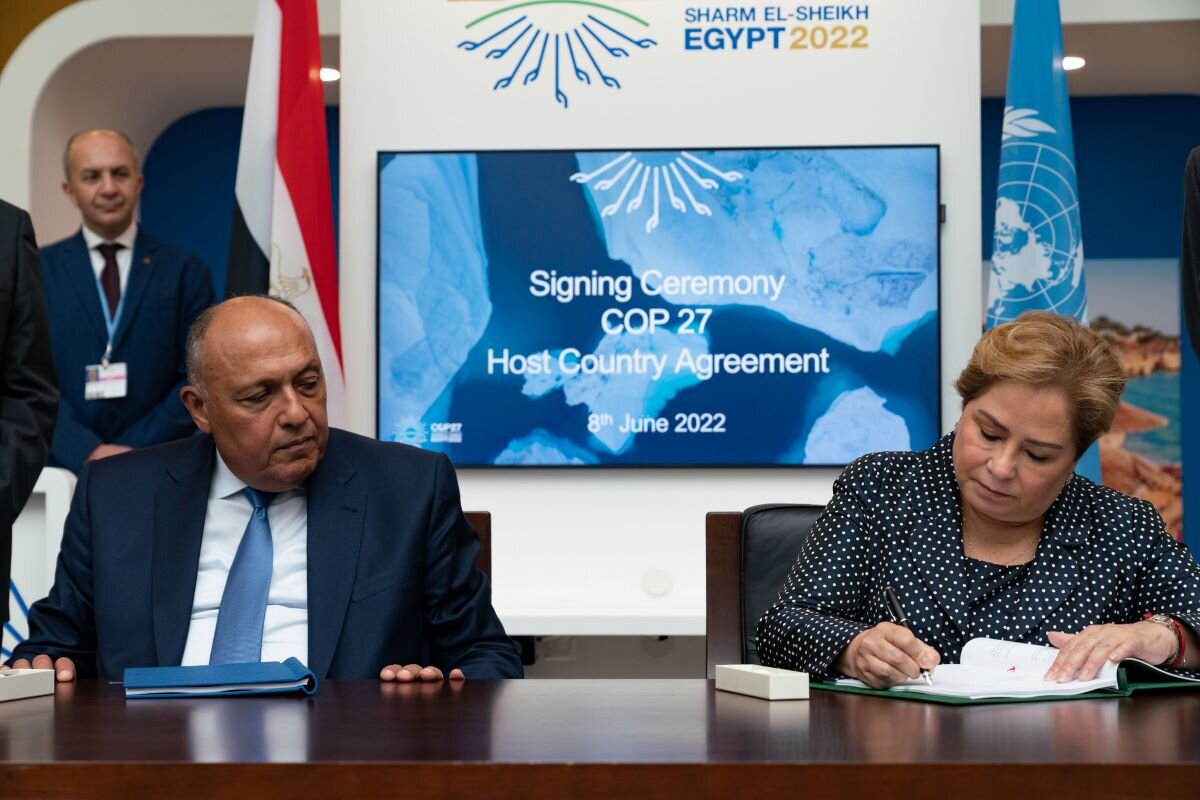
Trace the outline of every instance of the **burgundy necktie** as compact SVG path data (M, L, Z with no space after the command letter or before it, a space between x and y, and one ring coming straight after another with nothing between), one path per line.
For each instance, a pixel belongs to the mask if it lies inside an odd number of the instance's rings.
M119 270L116 259L116 252L124 247L124 245L113 243L102 243L96 248L104 258L104 266L100 276L100 282L107 301L110 319L115 317L121 294Z

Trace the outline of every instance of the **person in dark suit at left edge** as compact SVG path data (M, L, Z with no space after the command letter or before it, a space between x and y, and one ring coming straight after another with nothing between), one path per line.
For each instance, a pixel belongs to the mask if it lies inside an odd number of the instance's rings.
M184 340L194 318L214 300L209 266L198 257L149 235L133 220L144 181L133 146L126 135L113 130L92 130L74 134L65 147L63 192L82 215L82 227L76 234L41 250L52 343L62 395L51 451L51 464L78 472L87 461L192 435L196 430L178 395L185 382Z
M0 582L0 623L7 622L9 616L8 589L10 577L12 525L28 498L47 459L59 397L48 333L48 325L34 232L28 213L0 199Z

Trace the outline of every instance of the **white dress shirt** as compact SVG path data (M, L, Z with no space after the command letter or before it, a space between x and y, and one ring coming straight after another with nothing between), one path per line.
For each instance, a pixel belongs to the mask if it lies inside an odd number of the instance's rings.
M268 508L273 550L273 568L265 616L261 656L262 661L281 661L293 656L306 664L308 660L307 605L307 495L303 488L278 495ZM217 452L205 518L190 625L181 665L203 665L209 662L221 600L229 572L252 511L249 500L240 493L247 485L235 476Z
M96 247L107 242L123 245L115 254L119 274L121 295L123 296L127 286L132 265L133 251L137 233L137 224L133 223L122 234L111 240L104 239L86 226L82 226L82 231L96 278L99 280L105 264L104 257Z

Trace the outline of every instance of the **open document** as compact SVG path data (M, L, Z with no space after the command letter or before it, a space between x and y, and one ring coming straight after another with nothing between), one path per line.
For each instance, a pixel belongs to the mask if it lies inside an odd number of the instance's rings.
M1189 683L1200 684L1200 677L1163 670L1136 659L1128 659L1120 663L1106 663L1096 678L1086 681L1076 680L1064 683L1044 680L1044 676L1060 651L1052 647L976 637L968 642L961 652L960 663L939 665L934 671L932 687L920 679L913 679L878 693L916 693L948 698L979 700L998 698L1026 699L1079 695L1100 691L1127 694L1137 687L1123 680L1120 669L1136 665L1139 675L1151 677L1147 688L1160 688ZM845 677L834 682L833 687L857 688L870 691L865 683Z

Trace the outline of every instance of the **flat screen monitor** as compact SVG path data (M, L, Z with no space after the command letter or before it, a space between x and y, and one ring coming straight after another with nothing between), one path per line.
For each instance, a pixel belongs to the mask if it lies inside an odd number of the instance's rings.
M553 151L381 152L378 157L377 436L445 453L459 466L840 466L869 451L925 448L939 433L939 150L932 146L905 146Z

